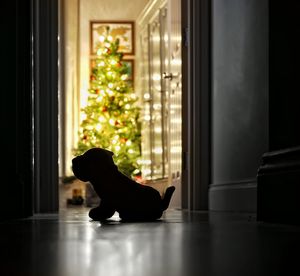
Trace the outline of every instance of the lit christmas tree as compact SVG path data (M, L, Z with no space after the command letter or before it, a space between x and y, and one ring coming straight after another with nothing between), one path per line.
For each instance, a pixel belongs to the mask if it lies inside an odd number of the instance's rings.
M140 110L136 104L138 99L133 91L132 83L128 80L130 69L127 63L122 60L124 54L118 51L119 45L119 40L113 41L108 28L105 36L100 36L99 43L97 47L97 56L92 67L92 73L90 77L90 83L89 94L86 106L82 110L83 114L80 129L80 134L78 146L75 151L75 155L83 154L86 150L95 147L99 147L110 150L114 153L114 160L120 171L130 177L140 176L140 167L138 163L138 159L140 155L141 134L139 118Z

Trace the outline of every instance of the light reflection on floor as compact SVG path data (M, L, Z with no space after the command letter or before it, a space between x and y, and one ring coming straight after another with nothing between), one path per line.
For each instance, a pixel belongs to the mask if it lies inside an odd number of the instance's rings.
M87 276L91 275L118 276L204 276L217 275L225 276L290 275L300 275L300 269L298 264L300 248L300 227L268 224L256 222L254 216L247 214L234 214L206 212L191 212L175 210L167 210L159 221L153 222L126 223L119 220L117 213L106 223L91 221L88 216L89 208L82 206L74 208L65 208L58 214L50 214L36 215L32 218L5 222L0 222L0 275L27 276Z

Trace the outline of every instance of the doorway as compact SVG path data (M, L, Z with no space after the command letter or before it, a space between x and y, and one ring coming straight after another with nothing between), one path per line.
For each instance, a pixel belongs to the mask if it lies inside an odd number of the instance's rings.
M67 64L60 46L64 44L65 37L58 35L63 33L60 14L64 11L63 1L43 0L32 0L32 95L34 104L32 108L34 114L33 123L33 138L34 142L33 151L34 199L34 212L58 212L58 177L71 175L61 173L69 167L66 162L68 158L67 149L62 147L70 137L66 131L66 122L70 123L69 127L75 131L79 121L77 117L79 109L76 96L70 99L76 103L70 106L66 105L68 95L62 91L66 75L62 70ZM211 9L209 0L200 1L194 0L181 1L181 8L182 66L182 99L182 137L181 196L183 208L191 210L208 210L208 191L210 170L210 80L210 19ZM68 73L72 72L71 77L79 76L79 69L76 65L77 71L72 70L76 67L69 67ZM76 42L79 31L68 32ZM80 49L67 47L67 50L74 54L78 53ZM79 10L69 11L75 18L79 16ZM80 91L74 82L70 91ZM73 119L65 121L66 117L56 115L67 114ZM70 58L70 65L75 64L75 60ZM170 72L166 72L165 77L170 78ZM119 10L122 14L124 9Z
M182 167L182 132L181 127L182 123L181 94L182 87L181 78L181 9L179 0L157 0L147 1L133 0L129 2L129 7L124 7L122 1L105 2L101 1L84 1L84 6L81 0L64 0L61 4L61 39L60 43L61 55L60 85L61 89L60 108L59 170L60 180L59 187L61 200L60 205L64 205L66 200L75 195L81 194L86 198L91 196L89 187L72 178L71 161L74 156L74 149L78 143L81 118L81 110L83 103L86 99L89 88L90 77L92 33L91 22L133 22L134 30L134 45L135 51L125 55L124 59L132 64L135 93L139 99L141 107L141 155L140 160L143 184L150 185L157 189L163 194L164 189L171 184L177 187L170 208L181 208ZM130 8L132 5L135 9Z

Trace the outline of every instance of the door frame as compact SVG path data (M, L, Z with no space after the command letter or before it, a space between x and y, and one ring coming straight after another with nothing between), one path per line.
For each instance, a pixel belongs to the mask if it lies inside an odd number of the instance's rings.
M211 69L210 38L211 26L211 0L182 0L182 32L183 36L182 51L182 58L183 62L182 66L183 76L183 90L188 92L183 94L182 104L183 112L182 140L183 154L183 163L182 174L183 178L182 193L182 200L183 208L190 210L208 210L208 190L211 172L210 129L211 119L210 119Z
M33 105L32 109L33 115L32 121L33 143L32 151L33 156L34 204L34 213L54 213L58 212L58 113L58 98L59 94L58 87L58 30L59 0L31 0L31 14L32 18L31 27L31 50L32 54L31 67L32 99Z

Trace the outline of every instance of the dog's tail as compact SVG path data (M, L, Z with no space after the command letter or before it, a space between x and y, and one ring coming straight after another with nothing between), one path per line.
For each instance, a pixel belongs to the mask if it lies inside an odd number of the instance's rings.
M172 196L175 190L175 187L173 186L171 186L167 188L164 196L162 200L162 206L163 210L166 210L168 207Z

